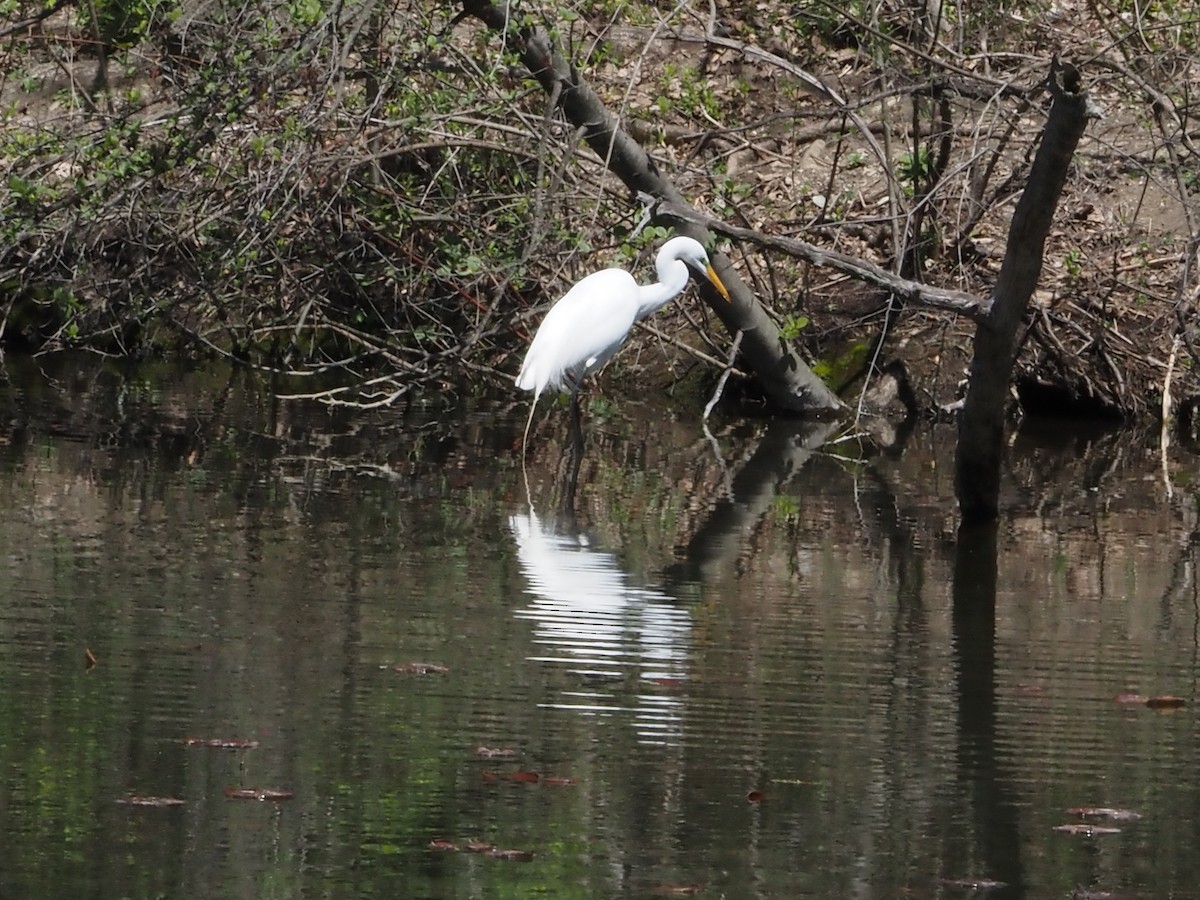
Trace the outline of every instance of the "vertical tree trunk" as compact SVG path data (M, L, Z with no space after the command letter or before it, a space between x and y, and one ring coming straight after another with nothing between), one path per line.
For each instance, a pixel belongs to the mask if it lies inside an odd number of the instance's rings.
M1048 84L1054 99L1026 187L1016 207L1008 238L1005 257L994 288L989 314L977 325L968 391L959 424L955 485L963 521L993 520L998 514L1001 465L1004 445L1004 423L1018 329L1041 273L1045 242L1075 149L1091 114L1078 71L1070 65L1054 60Z
M660 172L642 146L627 132L570 63L559 54L550 35L540 26L519 23L510 18L506 9L487 0L463 0L463 12L502 34L521 55L525 65L549 95L558 97L558 104L569 122L582 129L587 144L632 191L643 193L671 204L688 205L679 190ZM703 293L711 307L732 333L743 332L741 352L767 396L782 409L813 415L838 413L844 406L839 399L789 348L773 322L724 256L714 253L712 263L731 295L732 302L714 301L712 292ZM706 243L707 235L703 226L665 214L659 219L682 233Z

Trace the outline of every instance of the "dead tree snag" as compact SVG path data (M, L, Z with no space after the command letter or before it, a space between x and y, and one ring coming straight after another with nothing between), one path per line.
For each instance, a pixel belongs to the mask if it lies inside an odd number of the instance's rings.
M1047 84L1054 100L1025 188L1015 210L1008 236L1005 256L993 292L988 314L978 322L975 335L969 385L959 424L955 485L963 521L990 520L998 515L1001 465L1004 445L1004 425L1017 333L1041 273L1045 243L1074 152L1092 112L1077 69L1055 58Z

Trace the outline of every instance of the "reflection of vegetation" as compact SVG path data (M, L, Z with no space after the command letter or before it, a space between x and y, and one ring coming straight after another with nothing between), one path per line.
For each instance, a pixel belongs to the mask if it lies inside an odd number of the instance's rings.
M795 498L785 494L778 494L775 499L775 515L780 524L793 524L798 519L800 512L799 503Z
M515 612L531 600L504 526L507 511L526 502L507 460L520 415L506 423L503 404L451 411L440 397L376 419L283 405L233 371L127 370L75 360L39 360L48 373L10 361L0 451L0 555L18 575L0 582L0 782L4 896L182 896L215 879L236 896L393 896L398 882L413 896L620 896L636 870L638 883L775 884L792 895L848 896L856 883L908 884L914 871L944 872L982 841L997 811L977 789L980 776L1039 786L1019 835L1035 842L1102 770L1121 797L1141 797L1168 864L1132 879L1158 897L1197 883L1188 792L1170 790L1198 765L1187 717L1143 717L1090 700L1054 721L1012 719L1001 771L982 772L960 753L954 648L944 595L951 576L942 488L952 446L942 431L917 434L912 451L848 474L842 461L797 454L791 436L778 440L781 460L744 424L718 430L728 473L691 422L643 404L622 404L614 425L591 431L577 513L591 542L617 556L631 586L653 584L725 510L744 507L748 474L762 487L761 513L716 535L726 549L701 580L671 586L689 628L673 638L686 681L659 685L625 657L628 678L598 681L562 664ZM1158 462L1139 440L1105 439L1048 463L1044 440L1024 448L1019 433L1012 450L1014 523L1003 552L1022 564L1002 567L997 632L1024 652L996 654L998 691L1034 705L1127 688L1126 678L1170 686L1191 663L1193 621L1161 597L1174 548L1191 553L1187 529L1150 542L1144 528L1161 500L1139 489ZM533 501L554 509L566 423L546 423L530 461ZM484 781L482 772L505 764L473 758L477 745L516 747L521 768L576 778L571 789ZM1065 896L1083 877L1066 841L1022 870L1029 886ZM432 838L483 840L536 853L523 865L428 849ZM283 805L224 802L224 786L288 787L297 796ZM182 747L188 735L260 739L260 749L239 753ZM132 793L184 796L181 810L125 810L111 801ZM744 775L784 816L747 803L727 773L745 773L748 758L763 770ZM887 804L863 825L883 778L898 793L938 801ZM391 663L417 660L448 665L447 676L428 678L393 671ZM1100 472L1112 489L1104 505L1080 489ZM793 824L819 819L833 840L816 843ZM560 701L610 702L608 716ZM1077 745L1093 748L1089 765L1078 765ZM100 658L87 674L81 648Z

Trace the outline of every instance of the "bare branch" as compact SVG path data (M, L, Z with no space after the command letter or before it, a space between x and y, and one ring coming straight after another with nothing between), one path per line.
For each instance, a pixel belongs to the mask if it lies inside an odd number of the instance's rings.
M927 285L900 277L883 269L874 263L836 251L823 248L799 239L765 234L761 232L728 224L677 204L662 203L657 205L662 214L694 222L721 234L837 271L891 293L906 301L930 308L951 311L977 321L987 317L991 302L967 293Z

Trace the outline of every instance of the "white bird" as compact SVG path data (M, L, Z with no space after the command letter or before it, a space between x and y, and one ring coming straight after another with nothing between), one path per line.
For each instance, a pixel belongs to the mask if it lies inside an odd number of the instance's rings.
M588 275L573 286L547 313L530 346L516 381L518 389L534 391L534 397L523 439L524 445L537 401L546 387L569 388L574 407L583 380L604 365L623 344L634 324L650 315L686 289L691 271L707 278L725 299L729 301L729 294L714 270L702 245L692 238L680 236L670 239L657 254L655 265L658 282L639 286L631 273L619 268L610 268Z

